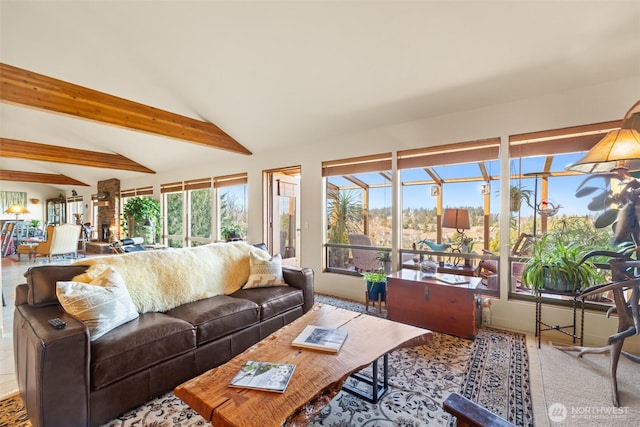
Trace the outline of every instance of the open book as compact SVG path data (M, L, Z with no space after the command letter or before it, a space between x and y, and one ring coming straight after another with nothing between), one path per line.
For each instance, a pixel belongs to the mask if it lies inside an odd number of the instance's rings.
M337 353L343 345L348 333L347 329L342 329L328 328L319 326L309 325L296 337L292 343L294 347L308 348Z
M437 273L434 277L438 280L448 284L455 284L453 285L469 283L470 281L469 277L461 275L449 274Z
M290 364L253 361L248 361L240 370L228 385L232 387L248 388L276 392L284 392L292 376L296 365Z

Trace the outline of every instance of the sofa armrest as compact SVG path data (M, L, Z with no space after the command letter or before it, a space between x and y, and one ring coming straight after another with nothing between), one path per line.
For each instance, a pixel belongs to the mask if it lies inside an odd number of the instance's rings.
M47 425L84 426L89 425L89 392L90 382L89 378L90 342L89 331L83 323L66 313L58 306L32 307L28 303L15 306L13 328L15 366L19 389L29 417L34 427ZM56 329L49 324L48 319L59 317L68 325L63 329Z
M314 274L312 269L304 267L303 268L290 266L283 266L283 276L285 281L288 285L302 290L304 297L303 312L306 313L311 309L314 303Z

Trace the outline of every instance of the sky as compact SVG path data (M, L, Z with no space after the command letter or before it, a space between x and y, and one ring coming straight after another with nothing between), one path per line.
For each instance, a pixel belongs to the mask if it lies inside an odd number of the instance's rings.
M558 215L578 215L595 214L588 210L587 206L591 200L591 196L575 198L575 192L587 175L549 177L549 196L547 201L560 207ZM484 207L484 197L481 192L482 181L461 183L446 183L443 187L443 207ZM431 195L431 185L411 185L402 187L403 208L435 208L437 198ZM481 176L477 163L468 163L434 168L442 179ZM511 173L516 175L520 169L524 173L540 172L543 168L545 157L535 157L512 161ZM372 188L370 192L370 208L374 209L391 206L391 187L384 188ZM581 153L556 155L552 161L551 172L564 171L566 166L578 160L582 155ZM401 170L400 177L401 181L406 182L432 180L423 169ZM500 181L496 180L491 182L491 213L499 213L500 206L499 191ZM520 180L512 179L511 184L534 192L536 187L536 178L524 178ZM355 176L370 184L382 184L386 181L377 173L355 174ZM499 176L500 171L498 160L486 163L488 175ZM331 181L339 185L351 185L341 177L331 177ZM541 202L541 185L539 179L537 203ZM592 180L590 185L602 185L605 180ZM533 214L531 207L522 209L523 216L528 216L527 209Z

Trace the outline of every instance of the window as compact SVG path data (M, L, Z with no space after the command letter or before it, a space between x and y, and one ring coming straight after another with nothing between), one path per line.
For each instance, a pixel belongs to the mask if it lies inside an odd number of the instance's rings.
M398 152L398 165L400 180L402 222L401 239L401 263L408 268L416 268L422 257L434 257L444 268L447 264L468 265L471 270L477 267L484 250L490 250L492 242L499 233L499 203L492 203L491 187L499 178L499 156L500 138L494 138L485 140L466 142ZM442 226L444 209L463 209L468 212L470 229L446 228ZM499 289L497 276L489 283L484 283L486 288L497 293ZM456 256L431 254L431 252L448 253L455 252ZM472 259L471 254L480 255ZM458 253L465 256L459 258Z
M225 229L232 227L237 227L241 234L245 237L248 229L247 214L247 174L238 174L226 176L208 178L165 184L160 187L163 195L163 214L165 230L165 238L169 247L197 246L213 242L221 237Z
M392 211L392 192L391 153L323 162L323 175L326 187L327 244L326 257L326 268L330 271L355 274L361 271L370 271L379 269L383 266L378 259L381 252L386 252L390 250L392 235L391 219Z
M185 182L186 195L188 203L188 218L187 222L189 229L189 233L187 237L190 246L196 246L212 242L212 182L211 178L195 180Z
M226 240L226 234L237 230L241 236L246 236L248 232L248 210L247 177L246 173L231 175L214 177L214 185L217 195L217 204L218 208L217 215L219 219L218 224L218 238Z
M83 197L81 196L73 196L68 198L67 199L67 208L68 212L67 221L72 224L82 224L87 221L84 220Z
M166 239L166 244L170 247L179 248L185 246L184 226L183 226L185 215L184 216L183 185L180 181L179 183L162 184L161 188L161 192L163 196L163 201L162 205L163 211L164 233L164 239Z
M528 255L534 242L546 234L548 242L560 241L564 244L577 246L585 252L591 249L615 249L610 246L611 236L611 228L597 229L593 225L599 213L594 205L590 205L591 197L576 197L576 191L587 176L579 173L568 171L566 167L577 161L611 129L618 127L619 123L609 122L597 124L521 135L510 136L511 180L511 221L510 238L511 256L511 273L510 292L514 295L530 295L531 291L524 286L520 274L525 260L519 257Z

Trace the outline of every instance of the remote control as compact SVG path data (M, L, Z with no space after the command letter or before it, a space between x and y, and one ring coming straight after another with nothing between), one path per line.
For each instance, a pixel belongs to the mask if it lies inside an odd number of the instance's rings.
M53 319L49 319L48 321L53 327L57 329L61 329L65 327L66 325L66 323L59 318L51 318Z

